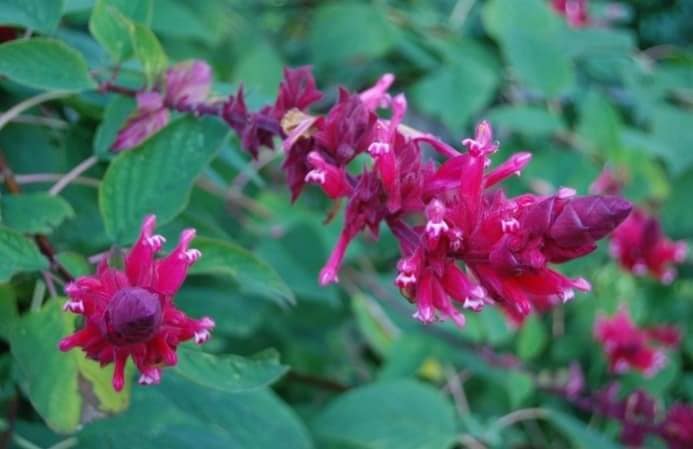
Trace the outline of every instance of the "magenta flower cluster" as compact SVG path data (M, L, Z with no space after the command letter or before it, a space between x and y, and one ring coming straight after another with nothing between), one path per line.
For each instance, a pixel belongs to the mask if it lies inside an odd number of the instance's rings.
M640 371L649 376L656 374L664 365L666 361L666 354L663 348L671 348L677 346L680 341L680 333L676 328L665 326L659 326L647 328L641 328L635 325L625 307L611 317L599 316L595 322L594 333L595 338L600 342L608 359L610 368L612 372L619 374L632 370Z
M459 325L465 324L462 309L478 311L488 304L497 303L515 320L520 321L533 310L545 310L571 299L576 291L588 291L591 285L583 278L570 279L549 266L587 255L596 248L596 242L610 233L628 216L632 205L618 196L577 196L573 189L563 188L551 196L527 194L509 198L499 185L508 177L519 174L531 159L530 152L516 153L495 168L491 168L491 157L498 149L490 124L481 121L474 137L462 140L466 151L462 153L433 136L410 128L403 124L407 103L404 94L390 95L388 91L395 77L387 73L372 87L360 93L351 93L341 88L336 104L323 116L310 115L307 107L320 97L308 68L287 71L275 109L284 109L282 123L286 156L284 167L293 198L297 198L306 184L317 184L329 198L346 200L345 222L341 235L319 277L321 285L336 282L347 247L356 235L365 230L376 236L384 223L399 241L402 256L398 264L395 282L404 296L417 305L415 317L426 323L449 317ZM367 157L371 163L360 173L350 173L346 167L357 157ZM441 154L444 161L439 162L424 151L426 146ZM389 118L382 118L376 112L389 112Z

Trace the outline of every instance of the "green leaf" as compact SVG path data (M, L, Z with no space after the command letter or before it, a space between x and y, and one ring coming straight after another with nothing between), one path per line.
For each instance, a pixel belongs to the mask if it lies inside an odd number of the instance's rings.
M484 23L487 29L499 42L511 69L524 84L540 91L548 96L556 96L566 91L574 83L574 74L572 62L569 54L564 47L566 28L562 21L543 0L526 0L519 2L512 0L494 0L485 4L483 15Z
M665 204L662 213L663 222L665 231L673 238L685 238L693 235L693 214L690 213L690 193L693 188L693 169L690 169L672 181L671 196Z
M89 28L91 33L95 38L108 52L116 62L120 62L128 58L132 52L130 29L133 20L147 25L151 19L153 4L152 0L96 0L89 22Z
M255 88L263 95L272 96L276 95L278 87L282 77L282 71L284 64L280 54L268 42L262 41L250 46L246 50L235 63L233 75L234 80L250 87Z
M434 347L429 338L414 334L404 334L391 345L385 362L378 376L378 380L392 380L402 378L411 377L416 374L427 359L431 357Z
M105 447L126 447L130 449L184 449L195 447L222 449L280 448L285 449L312 449L313 445L305 428L293 411L269 390L233 394L203 387L187 381L174 372L166 371L161 384L154 388L139 388L134 392L132 405L128 411L114 418L93 423L78 434L80 449L101 449Z
M0 45L0 75L4 75L18 83L39 89L77 91L93 88L95 84L89 75L86 61L80 53L57 40L45 38L33 38L13 41Z
M478 314L484 335L487 341L493 345L499 345L505 343L513 337L513 333L508 323L508 320L504 313L499 310L499 308L490 308L484 311L488 313Z
M255 254L267 261L282 277L294 293L303 300L309 300L324 303L336 304L338 300L337 289L333 286L317 288L317 276L329 255L328 247L325 242L323 226L314 220L301 219L281 226L287 230L278 238L262 239L253 250ZM287 219L287 214L282 214L280 210L272 208L270 204L269 209L283 218Z
M37 246L33 242L16 231L6 228L0 227L0 282L6 282L15 274L19 272L42 270L48 268L48 262L40 252Z
M585 28L572 28L569 33L566 33L567 43L570 53L577 57L614 55L621 56L630 56L631 52L636 48L636 42L634 36L628 31L621 29L605 27L589 27Z
M264 297L275 301L280 304L293 303L294 299L292 292L276 272L268 265L243 248L229 241L211 239L198 236L193 242L193 246L202 252L203 256L190 270L190 274L203 274L228 276L237 283L239 291Z
M58 432L72 432L85 420L92 419L96 414L121 411L127 406L130 382L126 382L125 390L119 394L114 392L111 385L112 370L99 367L98 363L84 359L83 352L76 350L64 354L57 350L56 345L59 339L74 331L75 315L63 312L60 299L51 299L39 312L30 312L21 319L14 328L11 340L11 350L21 375L18 380L20 385L29 398L34 407L52 429Z
M676 176L680 175L693 165L693 153L690 148L693 148L693 118L690 111L676 108L666 105L660 105L652 112L653 124L653 134L659 145L658 151L663 157L670 172Z
M149 214L157 214L158 224L164 224L183 211L188 202L194 181L214 156L228 134L227 128L217 120L186 117L179 119L137 148L120 154L111 163L99 188L99 204L107 232L117 243L130 243L136 236L143 217Z
M279 363L279 354L273 349L267 350L250 357L244 357L232 354L216 355L181 347L178 351L178 363L175 368L176 373L186 379L200 385L230 393L236 393L254 390L267 386L276 381L287 372L289 368Z
M507 105L494 108L489 111L486 116L487 120L495 127L508 129L514 132L524 135L529 135L544 136L553 134L565 128L565 126L561 118L540 107L525 105Z
M491 100L499 81L498 74L488 65L460 55L456 62L451 62L435 70L429 75L414 85L412 93L414 101L419 109L435 117L440 117L448 127L456 132L462 127Z
M113 155L110 151L110 149L120 131L136 108L136 103L134 99L123 96L114 96L108 104L104 111L104 115L95 135L93 144L95 154L102 159Z
M571 416L555 410L547 410L546 418L550 420L568 436L573 441L576 449L622 449L622 446L616 443L599 433L582 422Z
M373 349L381 356L387 354L400 333L399 328L395 326L380 306L371 298L363 294L352 295L351 302L352 309L359 329Z
M176 304L190 316L201 316L208 315L214 317L216 324L214 331L215 335L228 335L242 337L246 337L253 333L264 321L268 315L274 308L274 304L238 291L233 281L207 276L196 276L188 279L176 296Z
M529 374L520 372L508 372L506 379L506 390L509 397L511 408L517 408L528 398L532 395L535 390L535 382Z
M215 42L215 33L211 32L209 24L205 17L211 12L208 10L213 8L213 3L209 3L205 8L195 8L194 4L190 4L184 1L176 0L156 0L155 11L152 17L152 30L161 35L183 39L198 40L211 44ZM218 7L224 7L220 3Z
M315 420L312 427L319 440L329 443L364 449L444 449L451 447L455 439L455 424L453 407L439 391L427 385L408 380L377 383L352 390L333 401Z
M56 254L56 258L67 270L70 273L75 277L91 275L93 272L93 266L84 255L74 252L63 251Z
M383 55L388 52L396 41L396 30L389 22L383 11L378 6L352 2L326 3L318 9L311 23L310 36L310 46L314 60L319 64L332 65L342 64L346 61L367 58L375 58Z
M11 337L14 326L18 317L18 313L15 293L10 284L0 284L0 316L2 316L2 320L0 320L0 337L7 342Z
M55 196L44 193L32 193L16 195L6 195L0 198L0 208L3 219L3 224L15 230L25 233L38 233L47 234L51 232L65 220L74 217L74 212L70 204L59 196Z
M613 155L621 147L621 133L622 121L618 113L605 97L604 94L600 93L595 90L591 90L583 102L580 109L580 121L578 127L578 134L590 144L593 151L599 154L606 155Z
M520 357L525 360L533 359L543 351L548 341L548 334L543 324L536 314L531 314L522 325L517 337L517 352Z
M133 48L136 56L142 65L149 86L153 85L157 78L166 68L168 64L167 57L162 47L154 33L146 26L138 23L132 23L129 27L129 31Z
M0 23L5 24L9 24L22 26L32 30L44 33L51 33L55 31L63 11L63 0L4 0L0 5Z

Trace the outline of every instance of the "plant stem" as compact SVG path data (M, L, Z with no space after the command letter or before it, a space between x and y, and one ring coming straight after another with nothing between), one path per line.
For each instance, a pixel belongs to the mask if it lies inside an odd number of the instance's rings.
M39 234L35 234L34 239L42 254L49 260L51 267L64 281L69 282L75 279L73 277L57 259L53 248L46 236ZM0 151L0 174L3 178L6 187L9 192L14 195L21 193L21 189L14 176L14 174L7 163L1 150Z
M41 103L48 101L73 95L71 92L59 91L52 91L43 93L27 99L15 105L4 113L0 115L0 130L9 122L13 120L25 111Z
M97 156L90 156L72 169L56 182L49 190L49 194L54 196L58 194L66 187L83 173L85 172L95 165L98 161Z

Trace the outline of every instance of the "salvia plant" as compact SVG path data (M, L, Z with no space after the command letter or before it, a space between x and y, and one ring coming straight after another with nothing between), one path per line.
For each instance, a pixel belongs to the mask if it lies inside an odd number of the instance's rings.
M686 247L693 228L688 196L693 182L693 55L690 50L693 10L686 2L556 0L253 2L226 0L5 0L0 3L0 340L0 448L345 448L358 449L545 448L693 448L693 341L686 324L693 318L693 291Z

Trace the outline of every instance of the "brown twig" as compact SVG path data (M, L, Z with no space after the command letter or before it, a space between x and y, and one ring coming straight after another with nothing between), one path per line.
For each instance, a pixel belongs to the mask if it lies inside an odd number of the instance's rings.
M11 443L18 411L19 405L19 400L18 395L15 394L10 400L7 409L7 429L0 436L0 449L5 449L9 448Z
M34 239L40 251L48 260L51 266L51 269L59 275L63 281L68 282L74 280L73 276L66 269L57 259L54 249L47 237L40 234L35 234ZM21 189L15 178L14 174L7 163L1 150L0 151L0 174L3 178L6 187L9 192L14 195L21 193Z
M322 389L340 393L349 390L349 386L334 380L310 374L298 372L294 370L290 370L285 377L287 381L293 381L316 387Z

